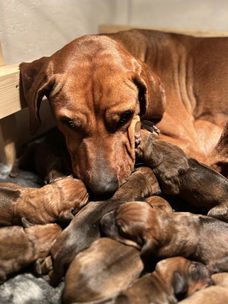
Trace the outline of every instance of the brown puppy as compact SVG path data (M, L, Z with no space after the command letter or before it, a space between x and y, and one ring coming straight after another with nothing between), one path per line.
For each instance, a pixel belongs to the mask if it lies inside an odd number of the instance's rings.
M21 224L21 220L24 216L29 222L36 224L43 224L58 221L70 221L73 217L72 211L75 211L87 203L88 199L88 193L82 181L70 177L66 177L55 181L51 184L38 188L28 188L9 183L0 183L0 225L4 225Z
M149 304L153 302L158 304L169 303L177 303L177 298L188 296L199 290L212 284L208 270L205 265L197 262L193 262L182 257L174 257L165 259L157 263L154 273L148 274L137 280L127 289L118 296L115 302L117 304Z
M156 177L155 176L151 168L147 167L138 167L133 172L127 179L127 180L116 192L112 197L112 200L119 200L124 201L141 199L145 198L150 197L161 192L161 190Z
M186 212L167 212L151 207L147 202L128 202L121 205L114 211L108 213L101 219L101 226L105 234L115 239L138 248L142 248L142 255L149 257L151 255L160 258L170 257L179 255L188 258L207 264L211 272L228 271L228 223L206 216L193 214Z
M0 228L0 281L2 282L6 280L9 274L17 272L32 263L39 258L43 258L49 254L50 249L58 235L60 234L61 230L60 226L56 224L47 224L45 225L37 225L26 228L15 226L10 227Z
M219 274L215 274L211 277L214 282L215 286L212 286L204 290L202 290L190 297L178 303L183 304L203 304L208 303L219 304L223 304L228 303L228 273L217 273Z
M113 297L128 286L135 279L139 276L143 269L143 264L140 258L139 252L133 248L119 243L108 238L102 238L92 243L90 247L77 255L68 268L65 278L65 284L63 294L63 303L68 304L76 302L87 302L91 301L102 300Z
M228 180L223 176L211 168L189 157L178 147L159 139L148 131L142 130L141 133L142 140L137 149L137 152L139 159L152 168L157 178L163 193L171 195L177 195L189 203L198 207L203 207L207 210L211 209L209 215L228 221Z
M122 185L114 195L112 200L96 202L91 202L83 208L76 214L71 222L66 229L65 229L57 240L51 251L54 269L51 282L54 285L58 284L65 272L68 266L74 258L77 253L89 247L92 242L100 237L99 223L102 216L109 211L114 209L122 203L121 199L132 200L143 198L144 195L149 196L159 189L155 176L150 168L140 167L135 170L128 178L127 182Z
M139 114L141 118L156 121L162 120L159 124L162 138L178 145L189 155L210 165L219 162L219 156L224 153L213 154L215 148L221 137L227 120L228 111L227 102L228 90L226 85L228 61L227 57L228 43L228 38L198 38L182 35L145 30L133 30L107 35L89 35L81 37L73 41L49 57L44 57L29 63L21 63L20 68L21 76L20 81L21 101L29 106L31 125L34 131L40 125L39 108L42 97L46 95L51 105L58 127L62 132L66 139L67 148L71 156L72 167L75 175L80 178L97 194L104 193L113 193L123 183L134 167L134 155L127 130L132 120ZM168 99L166 104L165 93ZM228 161L223 159L223 163Z

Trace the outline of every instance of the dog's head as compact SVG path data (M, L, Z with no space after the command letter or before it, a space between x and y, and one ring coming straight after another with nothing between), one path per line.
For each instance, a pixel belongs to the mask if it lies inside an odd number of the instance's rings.
M148 203L140 201L130 201L122 204L114 211L108 213L103 216L100 222L101 226L101 230L108 236L123 243L134 247L141 250L142 257L149 255L157 248L160 232L160 228L158 219L160 210L151 207Z
M175 294L178 299L185 297L190 296L197 291L206 287L211 286L212 282L209 271L205 265L201 263L197 262L191 261L183 257L171 257L173 258L168 258L161 261L157 263L155 270L158 275L171 287L172 287Z
M30 63L21 63L20 68L20 86L21 102L29 106L31 127L34 132L40 126L39 108L43 95L48 98L58 127L65 136L67 147L71 157L73 171L75 175L83 180L94 193L113 193L131 172L135 163L134 141L129 130L134 129L137 115L159 121L163 115L165 103L164 91L158 77L144 63L130 55L121 45L109 37L96 35L88 35L75 40L58 51L50 57L44 57Z

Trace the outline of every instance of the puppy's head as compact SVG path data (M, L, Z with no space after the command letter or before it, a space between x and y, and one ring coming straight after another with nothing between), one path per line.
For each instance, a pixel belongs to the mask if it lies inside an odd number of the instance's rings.
M61 197L61 205L63 210L65 210L64 206L68 207L69 206L73 207L72 208L74 212L75 211L85 205L88 201L88 193L86 188L84 184L81 180L69 176L67 177L61 178L55 181L53 184L56 185L60 193Z
M145 202L134 201L132 202L128 202L123 204L118 208L114 211L108 213L102 218L101 223L102 230L105 234L114 239L142 250L142 254L148 254L148 252L152 252L154 248L158 245L157 242L158 238L159 228L158 222L155 214L158 210L153 209L150 205Z
M46 256L47 252L48 253L52 246L54 242L62 230L60 226L56 224L35 225L30 224L29 226L29 223L25 229L25 230L28 237L33 243L37 249L36 253L39 255L41 253L42 256Z
M172 288L177 298L180 299L191 295L197 291L211 285L213 280L211 280L209 271L205 265L201 263L191 261L182 257L171 257L173 258L168 258L161 261L157 263L155 270L160 277Z
M39 106L44 95L48 98L59 129L61 130L65 137L68 150L71 156L72 166L74 174L85 182L94 193L101 194L113 193L132 171L135 160L134 144L135 122L138 115L159 121L164 113L165 99L164 92L159 79L146 65L132 56L118 43L112 39L105 36L89 35L75 40L51 56L42 58L31 63L21 63L20 68L20 85L21 101L29 106L31 127L35 131L40 124L39 111ZM129 132L130 128L134 132Z

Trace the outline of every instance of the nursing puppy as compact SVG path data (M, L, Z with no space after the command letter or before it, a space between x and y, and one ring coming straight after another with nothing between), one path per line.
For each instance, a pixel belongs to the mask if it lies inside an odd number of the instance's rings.
M52 285L57 285L64 274L68 266L74 258L77 253L89 247L91 243L100 237L100 228L99 230L100 220L103 215L119 206L124 200L133 200L152 195L159 190L156 179L151 169L145 167L141 167L136 169L128 179L127 182L122 185L114 195L111 200L103 201L91 202L83 208L75 215L73 219L57 240L51 251L54 269L51 278Z
M108 238L102 238L92 243L92 245L87 249L78 254L71 263L67 271L65 278L65 284L63 294L63 303L68 304L76 302L87 302L91 301L102 300L113 297L128 286L135 279L139 276L143 269L143 264L140 258L139 252L134 248L122 244Z
M40 188L28 188L9 183L0 183L0 226L13 225L21 225L21 220L24 216L29 222L36 224L42 224L60 221L70 221L73 217L72 211L79 209L88 202L88 193L82 181L69 177L57 180L53 183Z
M132 285L120 294L116 299L115 304L147 304L154 303L158 304L169 303L177 303L177 298L191 295L200 289L204 288L212 284L209 272L205 265L195 262L193 262L182 257L174 257L165 259L157 263L156 267L154 272L146 275L134 281Z
M178 255L198 261L208 265L211 272L228 271L228 223L206 216L193 214L186 212L165 212L161 210L153 208L146 202L135 202L124 203L115 210L106 214L101 221L101 227L105 234L126 244L141 248L141 252L144 258L152 256L160 258L170 257Z
M225 221L228 221L228 180L223 176L214 170L199 162L189 157L178 147L165 141L159 140L156 136L145 130L141 130L141 142L137 149L138 158L147 165L152 168L154 173L158 180L160 186L163 193L170 195L176 195L183 199L190 204L199 207L204 207L209 213L207 214Z
M158 194L162 191L161 190L156 177L153 172L151 168L142 166L144 167L139 167L134 171L123 185L116 192L112 197L112 200L119 200L124 201L141 199L149 197L152 195Z
M219 274L215 274L211 277L215 285L208 288L204 290L201 290L197 293L188 298L178 303L183 304L203 304L207 303L220 304L228 303L228 273L217 273Z
M48 255L50 249L58 235L60 234L61 230L60 226L56 224L48 224L44 225L37 225L26 228L16 226L0 228L0 280L1 282L5 281L10 274L17 272L32 263L39 258L43 258Z

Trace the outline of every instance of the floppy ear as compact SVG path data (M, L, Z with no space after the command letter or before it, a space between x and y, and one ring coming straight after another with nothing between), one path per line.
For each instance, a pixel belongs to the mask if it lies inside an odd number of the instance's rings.
M22 106L28 106L29 110L30 118L30 128L33 133L36 132L40 125L40 121L39 110L41 101L44 95L47 95L50 90L51 83L53 83L52 78L51 80L52 70L51 66L49 63L49 57L43 57L30 63L21 63L19 67L20 69L20 98Z
M188 286L187 282L183 275L182 275L177 271L175 271L172 280L172 285L174 290L174 294L177 296L183 294L187 292Z
M146 240L141 250L141 258L146 258L153 255L153 252L156 250L157 246L157 241L154 240L154 238L149 238L151 239Z
M159 77L154 73L151 70L144 62L138 62L140 65L140 71L134 76L133 81L137 85L139 92L140 114L141 118L151 120L158 123L161 119L165 110L166 102L165 90L164 89Z

